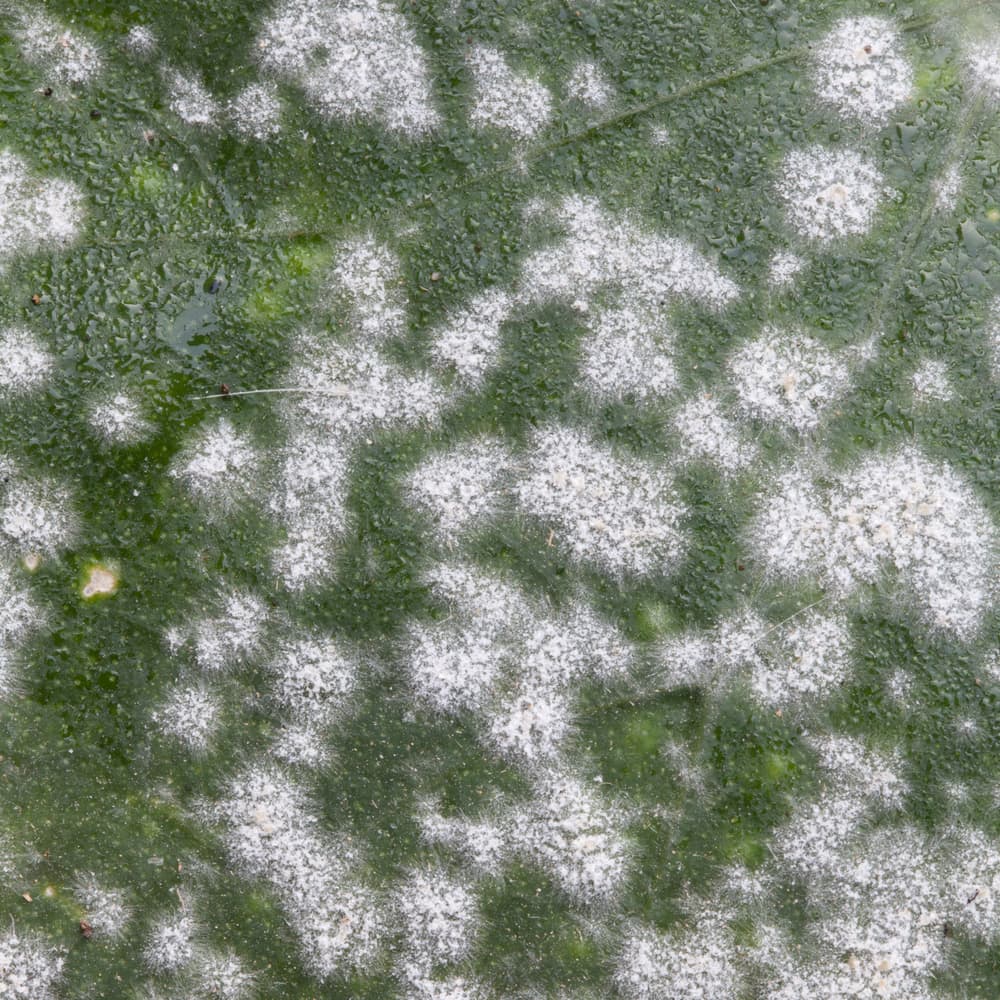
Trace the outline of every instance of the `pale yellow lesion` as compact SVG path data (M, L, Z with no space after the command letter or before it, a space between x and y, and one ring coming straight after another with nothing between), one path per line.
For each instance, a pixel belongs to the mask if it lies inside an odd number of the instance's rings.
M88 567L80 592L83 599L91 599L112 596L117 590L121 579L115 568L95 563Z

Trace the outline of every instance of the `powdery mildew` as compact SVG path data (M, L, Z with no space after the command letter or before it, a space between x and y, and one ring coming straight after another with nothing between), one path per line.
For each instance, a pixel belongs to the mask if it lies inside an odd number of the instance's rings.
M13 927L0 937L0 993L11 1000L51 1000L56 997L56 989L62 970L64 959L59 951L45 943L39 936L32 934L19 935Z
M687 933L661 934L648 927L635 927L628 936L618 959L615 979L621 994L631 1000L736 1000L742 994L743 977L735 958L736 950L732 935L720 917L705 914L697 923L696 929Z
M5 401L42 386L51 374L54 364L54 359L35 334L27 328L19 326L10 326L0 330L0 399Z
M850 384L850 368L847 362L817 340L799 331L784 331L768 326L760 336L737 349L728 361L728 373L744 410L754 417L803 432L815 429L827 408L846 392Z
M496 876L510 857L509 834L502 820L489 818L475 820L460 816L445 816L438 812L436 802L426 801L418 805L416 816L423 837L429 844L445 847L459 854L477 875Z
M873 126L881 126L887 123L891 112L910 97L913 87L913 72L901 49L901 35L891 20L877 17L849 17L841 20L816 46L814 52L814 72L817 95L822 101L835 107L842 117Z
M206 673L210 673L240 666L257 655L261 647L268 615L267 609L262 600L253 595L237 591L224 596L221 601L220 613L196 621L189 634L198 666ZM187 641L188 637L181 636L181 642Z
M473 946L479 923L476 898L467 885L453 878L442 868L413 871L396 890L395 903L403 929L408 965L429 972L437 965L458 962L468 955Z
M214 125L220 113L220 107L201 81L196 76L188 76L176 71L169 71L166 75L169 92L169 106L171 111L188 125L209 126Z
M330 289L334 297L344 299L349 306L354 324L354 334L367 342L378 342L405 333L406 327L405 298L402 291L399 261L393 252L369 234L344 243L338 249L335 263L330 276Z
M462 442L447 451L433 454L421 463L407 479L406 495L410 503L433 520L435 535L440 545L451 548L467 533L489 522L504 509L510 470L511 456L501 441L489 438L478 438Z
M881 173L873 163L854 151L828 149L818 145L802 150L793 150L786 154L781 165L777 190L785 204L786 216L791 226L802 236L821 241L828 241L841 237L862 235L871 228L880 205L887 193Z
M40 67L56 82L73 85L83 85L89 83L103 71L103 62L97 47L82 36L67 29L37 8L21 19L21 26L16 35L22 53L26 59Z
M302 722L316 724L328 721L345 711L346 703L356 687L359 669L353 657L345 654L331 638L320 636L305 636L287 641L281 644L266 666L273 678L272 695L281 706Z
M959 164L955 163L947 167L943 174L936 179L933 186L935 197L935 210L943 214L953 213L957 207L958 199L962 186L963 181Z
M682 553L683 541L679 525L683 512L667 472L639 459L620 458L607 448L595 445L577 429L554 426L538 430L526 457L527 473L516 488L516 495L524 511L555 531L554 544L566 547L575 559L598 564L616 576L664 574L674 568Z
M769 284L774 288L784 288L790 285L807 264L806 258L789 251L779 251L774 254L769 264L768 277Z
M748 536L774 574L792 579L808 577L822 582L843 598L863 584L877 582L884 565L897 571L916 597L929 624L967 637L974 633L994 596L994 577L997 561L997 532L987 512L965 481L947 465L927 460L915 447L907 446L886 455L871 456L824 487L799 466L780 477L777 490L767 496Z
M123 934L132 917L132 908L127 903L125 893L119 890L106 888L91 872L78 876L74 889L74 895L78 899L95 934L112 939L117 939Z
M218 729L221 705L216 697L203 685L189 686L176 686L169 693L166 699L153 713L152 719L161 732L180 743L192 752L204 752Z
M948 376L948 366L946 362L934 359L924 359L910 378L915 400L921 402L950 402L954 397L954 391Z
M195 955L195 922L188 912L178 912L155 921L154 928L148 937L143 952L143 958L147 966L155 973L171 973L176 972L191 963Z
M349 846L330 837L322 828L303 791L278 770L267 765L254 765L231 782L227 797L209 807L215 819L226 827L225 843L236 864L253 877L265 879L281 902L293 930L299 938L305 964L320 978L369 969L377 957L387 922L375 894L352 878L349 867L357 860Z
M982 41L970 47L967 54L967 63L970 74L974 83L994 99L1000 97L1000 39L993 37Z
M575 65L566 82L566 92L569 97L595 108L603 108L611 101L613 94L612 89L598 65L591 61L581 61Z
M395 6L382 0L286 0L263 22L257 43L262 67L296 81L321 112L333 118L348 121L357 117L374 119L388 129L417 137L438 125L439 116L433 105L427 62L414 33Z
M88 422L95 432L110 445L129 445L137 442L148 436L153 430L152 424L143 416L141 407L136 399L124 393L116 394L95 402L88 412Z
M6 149L0 152L0 270L13 254L47 249L56 250L68 244L74 239L84 220L84 199L81 191L73 182L31 173L27 163L19 156Z
M196 957L193 971L194 989L198 997L214 1000L243 1000L254 994L255 976L246 970L243 963L237 955L231 951L202 950Z
M515 297L500 289L491 288L476 294L464 305L453 313L435 334L431 347L432 357L438 366L453 369L463 383L476 386L482 383L487 373L496 366L500 343L500 328L513 312Z
M709 462L717 466L722 475L727 476L740 473L758 458L758 449L753 441L747 440L738 424L724 415L717 401L706 393L691 399L674 414L673 423L680 436L682 451L688 460Z
M49 480L26 480L0 457L0 472L4 472L6 481L0 485L0 492L3 498L0 507L0 549L8 548L19 554L52 553L68 546L77 533L77 520L72 508L69 492L59 483Z
M280 133L282 107L276 88L271 84L249 84L227 104L228 115L238 133L245 138L264 142Z
M500 51L490 47L478 46L468 52L467 59L475 84L475 100L469 116L470 123L476 128L493 127L508 131L522 139L530 139L544 128L551 116L552 106L551 94L541 82L525 74L513 71Z
M187 446L171 467L171 475L183 481L196 498L227 508L239 497L247 495L260 468L260 457L249 437L236 430L227 418L219 418L209 428L201 430L193 442Z

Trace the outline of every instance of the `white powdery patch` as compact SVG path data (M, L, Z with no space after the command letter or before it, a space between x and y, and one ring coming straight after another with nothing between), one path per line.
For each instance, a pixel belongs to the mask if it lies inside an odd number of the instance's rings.
M807 263L806 259L794 253L786 251L778 251L772 258L769 265L768 282L773 288L784 288L791 284L797 275L803 270Z
M784 331L768 326L759 337L742 345L728 361L728 372L744 410L756 418L775 423L804 433L815 429L827 408L847 391L850 384L850 370L847 364L817 340L797 331Z
M934 359L928 359L923 361L911 377L911 383L915 399L930 402L950 402L954 397L954 392L948 376L948 367L946 362Z
M428 843L445 847L461 855L477 874L494 876L499 873L509 854L509 839L506 831L500 823L491 819L472 820L464 817L447 817L437 812L437 803L426 801L418 805L416 816L423 837Z
M167 81L169 92L169 109L188 125L210 126L216 123L221 108L199 79L193 76L187 76L175 71L167 72Z
M175 687L169 694L165 702L153 712L152 719L162 733L184 745L189 751L204 752L218 728L221 705L216 697L203 686Z
M513 692L508 694L493 709L488 725L488 740L501 755L528 764L556 759L561 746L571 731L572 713L570 701L564 692L533 677L521 681Z
M791 579L811 576L831 587L839 597L846 597L862 584L877 582L884 565L895 569L914 593L930 625L967 637L975 632L994 595L998 535L985 508L962 478L946 465L929 461L909 445L886 455L873 456L837 479L828 489L822 489L800 468L785 474L755 520L750 536L773 573Z
M576 901L587 904L604 904L613 900L629 876L631 846L624 833L624 818L617 809L602 802L594 790L575 777L552 770L543 773L536 786L536 799L510 817L510 834L514 848L547 871L566 893Z
M620 459L608 449L594 445L580 431L566 427L550 427L537 431L527 458L527 473L516 488L516 495L525 512L553 527L555 544L567 547L574 558L599 564L618 577L630 574L641 576L669 572L679 559L684 544L678 527L682 512L669 476L662 470L639 459Z
M185 448L172 467L171 475L183 481L190 491L199 499L217 503L224 507L231 505L236 497L244 495L250 490L253 478L260 466L260 457L249 438L236 430L228 419L222 417L206 430L201 431L195 441Z
M406 495L410 503L433 520L435 537L441 545L451 548L469 531L494 518L503 509L504 487L510 474L511 456L503 443L497 439L479 438L463 442L446 452L434 454L419 465L407 479Z
M287 725L280 730L271 748L271 753L279 760L291 766L318 769L325 767L332 758L328 743L322 730L308 723Z
M952 849L942 867L944 905L957 923L973 936L994 942L1000 934L1000 850L996 841L977 830L958 830Z
M148 56L157 48L158 42L152 30L147 25L134 25L127 32L125 38L125 46L132 53L139 56Z
M272 692L277 701L301 721L314 724L328 721L345 711L345 704L357 685L358 665L353 658L344 654L333 640L325 637L313 636L286 642L280 646L267 668L274 678Z
M395 905L402 922L408 962L429 972L438 964L458 962L468 955L473 946L478 927L477 901L469 887L451 877L442 868L412 872L396 890Z
M0 994L11 1000L50 1000L56 996L55 988L60 977L64 959L58 950L47 945L42 938L32 934L19 935L12 929L0 937Z
M260 648L268 615L264 603L255 596L239 592L225 596L221 613L201 620L194 625L192 633L196 661L203 670L210 673L241 665L256 655Z
M86 919L96 934L113 939L121 936L132 917L132 908L127 904L125 895L122 891L105 888L91 872L78 877L74 887L74 894L85 911Z
M470 113L470 122L475 128L493 127L509 131L521 139L529 139L539 132L549 120L552 108L551 94L542 83L524 74L515 73L508 65L502 53L493 48L478 46L471 50L467 57L475 83L475 101Z
M25 481L7 463L0 459L0 471L7 475L0 515L0 547L9 547L19 554L53 553L68 546L77 532L77 520L72 510L69 492L59 484L49 481Z
M754 695L766 704L775 706L823 698L835 691L848 677L851 659L851 638L846 619L842 616L828 616L811 611L790 625L768 651L769 655L753 668L750 675L750 685Z
M913 74L909 63L901 52L901 37L895 25L887 19L876 17L849 17L841 20L817 45L814 51L816 91L820 100L837 108L842 117L855 120L867 125L880 126L886 124L892 111L909 98L913 87Z
M664 669L669 687L697 685L716 686L725 685L738 670L759 668L764 664L759 644L768 635L768 623L753 611L745 610L724 618L710 632L698 634L694 632L666 639L658 648L658 658Z
M252 995L254 991L255 976L247 971L238 956L230 951L225 952L205 951L197 956L195 967L193 971L194 987L197 996L213 1000L242 1000Z
M65 28L42 12L35 10L24 18L20 30L16 33L20 49L25 58L50 74L54 79L67 84L83 85L93 80L103 69L102 59L96 46L79 35Z
M637 927L630 933L618 958L615 981L623 996L635 1000L733 1000L742 995L743 979L737 962L738 952L730 932L720 917L707 915L698 921L696 929L689 933L660 934L651 928Z
M38 388L48 379L54 366L54 359L31 330L20 326L11 326L0 330L0 399L6 400Z
M300 939L304 959L310 970L322 980L338 973L368 970L376 958L387 927L375 894L352 879L349 866L355 859L349 847L326 836L304 793L278 770L265 766L253 766L231 782L228 797L210 806L216 819L227 827L226 846L236 861L249 875L267 880L282 903L291 926Z
M230 101L227 107L229 116L237 132L244 138L265 141L277 135L281 128L281 105L276 88L269 84L251 84L245 88Z
M481 984L462 977L452 977L445 979L432 979L418 962L404 961L397 968L397 976L405 983L407 1000L487 1000L492 994Z
M69 244L75 237L84 220L84 199L82 191L72 182L31 173L26 162L14 153L4 149L0 154L0 271L12 254L43 249L54 249Z
M88 415L88 422L97 434L107 442L114 445L128 445L136 443L149 435L153 429L151 423L144 417L137 401L126 394L118 393L94 404L90 409Z
M688 401L674 416L674 424L681 438L682 449L686 458L695 461L707 461L715 464L724 476L738 473L755 461L759 451L753 442L745 440L738 424L724 416L717 401L706 394Z
M0 654L21 641L32 630L40 624L40 613L30 596L29 592L16 583L7 567L0 565Z
M610 86L597 64L590 61L583 61L576 64L566 82L566 92L569 97L595 108L603 108L609 103L612 97L612 91Z
M803 150L791 150L783 159L777 189L784 202L789 223L802 236L822 241L863 234L871 227L880 204L886 194L882 175L873 163L851 150L834 150L813 146Z
M630 397L640 402L646 402L667 396L678 387L678 378L673 359L674 333L662 314L638 312L626 306L602 312L592 334L585 338L581 346L581 377L588 391L598 400L608 402Z
M405 299L402 292L399 262L395 254L369 235L344 243L339 247L331 277L332 290L337 297L343 297L350 305L356 333L367 342L379 342L406 332Z
M451 315L434 335L430 352L437 366L453 369L463 383L473 386L481 384L488 372L495 367L501 343L500 329L512 312L515 302L514 296L499 289L488 289L477 294L466 304Z
M146 964L154 973L172 973L188 965L195 957L195 927L193 919L189 913L182 912L156 922L143 950L143 957Z
M995 99L1000 97L1000 39L994 38L981 42L971 47L967 55L967 64L974 83Z
M321 112L336 119L373 118L388 129L417 137L438 125L439 116L433 105L427 61L410 26L394 6L381 0L287 0L264 23L257 42L263 67L295 80Z
M951 164L943 174L936 179L933 185L935 197L935 210L943 214L951 213L955 211L962 185L962 178L959 164Z

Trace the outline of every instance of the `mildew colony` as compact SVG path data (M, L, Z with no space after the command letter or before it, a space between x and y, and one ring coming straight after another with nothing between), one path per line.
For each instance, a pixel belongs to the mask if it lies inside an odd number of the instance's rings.
M989 0L578 0L48 0L8 0L0 36L0 793L0 996L16 998L412 998L416 1000L784 1000L1000 997L1000 3Z

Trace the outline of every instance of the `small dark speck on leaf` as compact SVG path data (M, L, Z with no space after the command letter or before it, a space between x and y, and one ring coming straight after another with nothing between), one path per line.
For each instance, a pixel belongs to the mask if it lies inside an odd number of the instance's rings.
M96 109L92 109L90 112L90 118L94 120L98 120L102 117L102 113Z
M84 939L89 940L93 935L93 929L91 924L85 920L80 920L79 925L80 932Z
M213 295L218 293L222 289L223 285L223 281L219 278L214 278L209 287L209 294Z
M48 97L52 96L53 92L52 87L48 87L43 88L41 92L43 96Z
M225 383L220 384L220 394L224 397L230 397L230 387Z
M37 306L41 303L42 299L41 295L35 292L31 297L32 304Z

